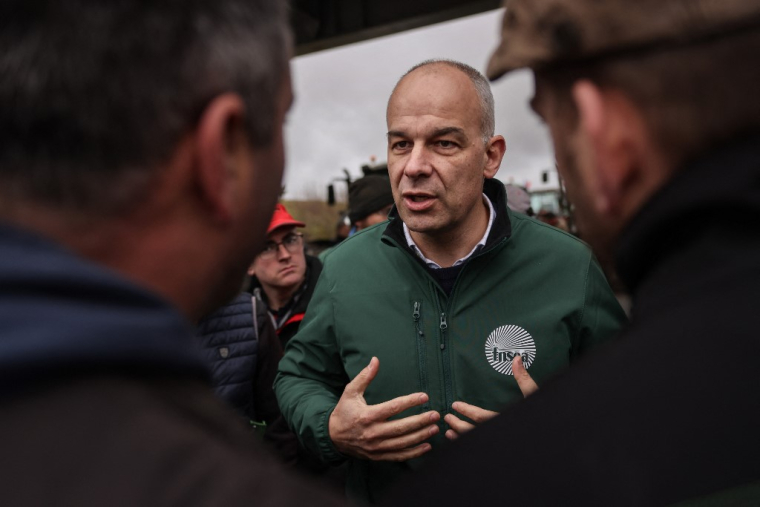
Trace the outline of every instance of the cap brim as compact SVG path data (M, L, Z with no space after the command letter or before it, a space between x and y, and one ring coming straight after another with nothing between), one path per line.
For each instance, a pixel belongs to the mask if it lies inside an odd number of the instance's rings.
M268 229L267 234L268 234L280 228L285 227L304 227L307 225L303 222L298 221L292 220L294 221L284 221L276 224Z
M506 64L504 54L505 50L503 41L501 41L499 45L490 57L487 67L486 74L489 80L494 81L498 79L511 70L513 70L510 66Z

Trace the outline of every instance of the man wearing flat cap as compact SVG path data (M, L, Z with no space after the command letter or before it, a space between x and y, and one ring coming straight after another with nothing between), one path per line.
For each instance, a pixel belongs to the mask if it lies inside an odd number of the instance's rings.
M349 188L349 204L348 215L351 222L357 232L375 224L383 222L388 219L388 214L394 202L389 177L377 174L369 174L353 182Z
M380 174L369 174L351 183L349 187L347 215L350 221L352 234L371 226L386 221L394 202L389 178ZM339 243L319 253L319 260L322 262L341 244Z
M760 390L760 321L756 305L760 300L760 124L760 0L645 0L515 0L506 2L502 41L489 63L488 74L493 79L520 67L533 70L536 87L531 107L549 124L557 159L582 234L600 253L614 255L619 275L633 295L633 320L621 340L468 436L459 446L398 492L390 504L469 505L760 505L760 408L757 401Z

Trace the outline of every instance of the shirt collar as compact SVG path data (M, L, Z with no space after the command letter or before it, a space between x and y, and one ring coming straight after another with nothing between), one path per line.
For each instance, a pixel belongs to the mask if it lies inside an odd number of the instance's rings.
M453 267L461 265L471 257L478 251L484 247L492 227L496 213L493 205L488 197L482 193L483 199L488 206L489 219L487 228L483 236L480 240L466 256L456 261L452 266ZM425 263L429 268L436 269L441 269L440 265L424 256L412 238L407 225L403 222L403 231L408 245Z

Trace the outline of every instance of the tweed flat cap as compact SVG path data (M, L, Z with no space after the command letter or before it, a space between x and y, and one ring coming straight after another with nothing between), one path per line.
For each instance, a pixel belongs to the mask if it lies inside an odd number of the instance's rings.
M520 68L537 68L650 47L684 44L741 30L758 29L760 25L760 0L505 0L506 11L503 20L501 42L491 57L487 69L489 79L495 79L512 70Z

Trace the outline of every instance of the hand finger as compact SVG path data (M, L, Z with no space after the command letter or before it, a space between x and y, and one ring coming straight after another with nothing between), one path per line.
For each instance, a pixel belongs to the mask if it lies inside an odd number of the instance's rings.
M447 438L452 441L459 438L459 436L454 430L450 429L445 432L446 439Z
M440 414L435 411L431 411L422 414L406 417L402 419L378 423L372 432L372 434L367 437L372 438L386 439L403 436L411 433L435 423L440 419Z
M424 427L412 433L406 434L399 437L385 439L379 441L375 444L371 445L368 450L372 453L385 453L395 451L400 451L422 443L436 434L440 431L437 425L433 424Z
M452 404L452 408L456 411L477 423L481 423L499 414L493 411L487 410L461 401L457 401Z
M432 449L432 446L428 443L424 443L415 447L408 449L386 453L382 453L375 455L371 455L369 459L384 461L395 461L399 462L408 460L419 457Z
M424 404L428 401L428 395L424 393L415 393L399 397L398 397L382 403L371 406L374 420L385 420L410 408Z
M344 390L345 393L353 395L362 395L371 382L375 377L379 369L379 360L375 357L373 357L368 365L350 382L346 386Z
M473 429L474 429L474 425L466 421L464 421L452 414L447 414L444 418L445 422L458 434L462 434Z
M538 386L529 374L523 364L521 356L517 355L513 360L512 365L513 374L524 397L526 397L538 390Z

